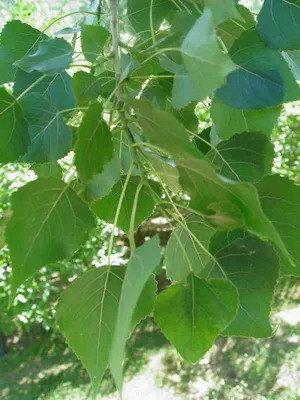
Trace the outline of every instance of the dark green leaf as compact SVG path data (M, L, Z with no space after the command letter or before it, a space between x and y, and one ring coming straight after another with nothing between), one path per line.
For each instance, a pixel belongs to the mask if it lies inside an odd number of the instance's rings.
M267 176L256 185L260 196L262 208L266 215L270 219L280 235L295 265L294 267L281 253L282 275L291 275L300 276L300 217L300 186L287 178L277 175Z
M29 25L18 20L8 21L1 33L0 56L1 61L0 66L0 84L13 81L16 70L16 68L13 64L18 60L28 54L36 51L38 44L41 40L46 40L48 37L38 30L33 28Z
M279 272L279 262L277 254L272 245L253 237L247 237L243 239L238 239L234 242L230 244L216 255L217 263L207 266L207 272L203 271L203 277L209 278L226 277L237 289L239 293L240 304L238 312L234 320L223 333L225 335L251 337L269 337L272 333L272 329L269 318L272 299Z
M73 75L72 82L72 87L78 106L83 107L88 106L90 102L95 101L101 93L102 88L100 82L93 74L82 71L78 71Z
M63 178L62 177L62 172L63 172L61 167L58 163L54 162L48 162L50 163L38 164L33 164L32 168L36 175L40 178L46 178L53 177L59 179Z
M283 57L276 51L266 46L261 40L258 34L254 29L243 33L235 42L230 51L231 58L240 68L233 72L228 77L226 85L217 90L216 94L219 99L229 106L241 109L258 109L271 107L282 103L300 99L300 89Z
M0 143L0 163L12 162L18 160L20 156L24 155L30 142L30 136L28 130L28 125L24 117L23 112L17 100L12 96L2 87L0 87L0 124L1 128Z
M197 276L204 268L210 259L209 246L210 239L216 231L201 218L195 215L189 215L184 222L184 227L180 225L175 231L173 231L166 247L165 262L169 279L180 283L184 282L189 274L192 273Z
M70 129L67 126L58 110L45 98L41 94L35 93L30 93L23 98L20 103L29 125L29 131L31 139L31 143L26 154L21 160L27 162L46 163L57 160L64 157L71 149L72 141L72 137Z
M159 264L161 258L160 251L159 240L156 236L137 249L133 252L129 261L124 280L118 310L118 314L110 358L110 368L118 389L121 393L122 387L123 376L122 367L122 363L125 351L125 344L131 330L131 323L137 303L147 282L155 269ZM154 283L153 287L154 291L151 297L155 299L156 286ZM146 307L148 299L140 299L144 302Z
M206 157L214 166L220 174L234 181L257 182L272 170L274 153L273 147L269 138L261 132L246 132L244 133L235 135L228 140L220 143L214 148L212 148Z
M124 183L124 178L115 185L107 196L93 203L91 208L100 218L109 223L113 223L123 187ZM137 187L140 180L139 178L131 178L125 192L125 196L123 200L117 225L121 229L127 233L129 232L130 222ZM143 188L140 193L138 201L134 227L135 231L140 226L142 222L148 218L152 214L155 204L152 198L144 188Z
M196 135L193 139L194 142L201 153L205 155L206 154L211 150L211 143L210 145L211 140L210 136L211 132L211 128L210 127L205 129L200 133L199 133L197 138Z
M234 286L228 281L220 279L214 279L209 282L205 280L196 278L190 275L187 287L182 284L177 284L168 288L159 295L155 305L154 316L157 323L165 335L172 343L183 358L188 361L195 363L209 350L217 336L228 326L235 316L238 308L238 295Z
M234 64L226 54L222 52L218 42L216 33L213 26L212 16L211 12L208 8L197 21L186 37L181 47L184 63L194 86L197 98L199 101L203 100L219 87L224 84L227 75L237 67Z
M80 179L85 182L93 178L97 174L101 173L105 165L113 159L113 144L111 134L105 121L102 116L103 109L101 103L92 103L82 121L77 133L78 137L75 148L75 164L80 176Z
M65 72L49 77L47 76L31 89L28 93L39 93L49 100L60 112L67 109L71 109L75 107L75 101L74 96L72 92L71 81L71 77ZM43 74L36 72L28 73L22 70L18 69L16 73L14 88L14 95L18 96L26 90L32 85L39 79L41 78Z
M83 53L86 59L91 62L95 62L100 55L103 51L103 48L106 42L110 35L110 33L104 27L96 25L83 25L81 31L81 44Z
M222 139L228 139L237 133L256 131L261 131L270 136L275 125L280 115L281 107L275 107L267 109L257 110L239 110L228 106L221 102L218 98L214 98L212 105L210 110L214 125L213 124L213 129L218 136Z
M62 72L67 69L72 61L73 50L71 46L68 42L61 38L57 38L53 39L45 40L39 42L37 50L25 56L14 63L16 66L29 73L35 71L40 72L44 74L50 75L54 75Z
M300 49L300 37L299 33L300 29L300 0L293 0L289 1L283 0L265 0L262 8L258 16L258 31L262 39L266 42L268 46L273 47L277 49L288 50Z
M68 258L87 240L89 232L94 226L94 219L92 214L85 203L63 182L53 178L39 179L28 184L17 191L12 197L12 205L13 215L7 227L6 236L12 262L13 273L11 291L11 300L13 299L17 289L23 282L41 268L48 264Z

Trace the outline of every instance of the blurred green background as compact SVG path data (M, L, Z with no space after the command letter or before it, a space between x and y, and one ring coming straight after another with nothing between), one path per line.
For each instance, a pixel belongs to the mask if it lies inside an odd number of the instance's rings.
M126 383L124 389L124 400L144 399L159 400L195 399L295 400L300 398L300 295L299 279L289 277L281 280L277 287L272 316L275 329L274 335L271 339L260 340L237 338L219 338L213 348L199 363L192 365L185 363L169 345L150 317L137 327L127 346L126 371ZM100 223L89 242L75 254L72 260L45 267L22 287L12 308L7 310L10 275L11 271L7 248L0 251L0 355L0 398L9 400L66 399L90 399L91 389L87 373L66 345L55 324L55 304L60 294L68 284L87 269L105 263L106 246L109 229ZM273 140L276 152L273 170L300 182L300 103L295 103L284 108L278 125L273 131ZM87 9L90 2L85 0L0 0L0 29L9 19L18 18L39 28L43 28L58 17L75 11ZM6 165L0 167L0 212L2 216L9 207L11 194L24 183L35 178L34 172L27 166ZM108 372L100 388L99 399L118 399L112 380ZM128 251L123 236L115 236L114 259L118 262L126 262ZM75 14L54 24L51 32L76 24L83 16ZM206 128L210 122L209 113L200 105L197 109L200 129ZM259 1L244 0L258 11ZM62 165L65 172L68 168L68 159ZM5 340L7 349L2 348Z

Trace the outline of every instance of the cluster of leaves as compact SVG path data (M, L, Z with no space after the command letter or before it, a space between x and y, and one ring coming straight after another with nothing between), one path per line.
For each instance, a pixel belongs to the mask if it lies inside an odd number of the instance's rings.
M163 0L128 0L123 23L128 19L134 33L127 44L122 23L118 33L117 0L110 0L103 8L88 12L83 24L61 31L58 35L73 34L71 43L60 37L53 37L17 20L8 22L1 33L0 98L0 163L30 163L38 178L19 189L12 197L12 212L2 220L12 265L11 303L21 284L44 266L69 258L84 244L95 227L97 218L114 225L109 241L107 266L90 270L73 282L60 299L57 310L57 321L69 344L88 370L96 393L108 364L118 388L122 389L122 362L126 341L134 326L153 311L156 322L181 355L190 362L197 362L212 345L218 335L268 337L273 333L269 318L274 289L279 276L300 274L299 231L300 187L286 178L271 174L274 154L270 137L283 103L300 100L300 88L294 75L299 65L295 55L300 47L300 1L266 0L256 20L250 11L234 1L194 0L169 1ZM156 209L172 224L177 224L167 245L164 259L167 275L172 284L156 296L157 287L153 273L161 262L162 256L158 238L154 237L136 249L134 232ZM114 231L116 227L128 234L132 254L127 266L111 265ZM195 108L200 101L210 104L212 127L199 133ZM58 161L72 151L75 169L63 177ZM72 67L83 67L71 76Z

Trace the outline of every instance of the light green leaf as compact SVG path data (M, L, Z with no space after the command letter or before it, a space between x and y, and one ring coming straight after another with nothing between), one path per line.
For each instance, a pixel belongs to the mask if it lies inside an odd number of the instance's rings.
M273 295L278 276L279 268L279 260L277 254L272 245L253 237L247 237L243 239L238 239L219 252L216 256L218 264L212 264L207 266L207 270L203 272L202 277L209 278L226 277L236 287L239 293L240 304L238 312L234 320L223 333L224 335L250 337L258 337L256 338L269 337L272 333L272 328L270 322L269 317Z
M54 162L48 162L50 163L38 164L33 164L32 168L36 175L40 178L46 178L53 177L58 179L62 179L62 174L63 172L61 167L58 163Z
M31 139L31 143L26 154L21 160L27 162L46 163L63 158L71 149L72 143L72 135L70 130L67 126L58 110L45 98L41 94L35 93L30 93L23 98L20 103L29 126L29 131Z
M179 182L179 174L178 170L174 164L169 159L161 157L157 157L153 155L154 156L148 156L148 160L149 160L154 170L154 175L158 177L161 181L168 185L169 188L175 193L179 193L182 189Z
M101 173L105 165L113 159L113 144L111 134L107 125L102 116L103 109L101 104L96 102L90 105L90 106L84 117L78 130L78 138L75 147L75 164L80 176L80 179L85 182L93 178L97 174Z
M184 40L181 49L184 63L194 86L197 98L199 101L203 100L208 96L216 89L225 83L225 77L237 67L235 65L226 54L222 52L218 42L216 33L213 26L212 13L208 8L197 21Z
M189 215L184 222L185 227L179 226L173 231L167 245L165 255L165 262L169 279L180 283L184 282L189 274L192 273L197 276L204 268L210 259L209 246L210 239L216 231L201 218L195 215Z
M31 182L18 190L12 197L12 205L13 215L7 227L6 236L12 262L12 268L13 272L11 290L11 302L14 297L17 289L23 282L41 268L48 264L68 258L87 240L89 232L94 226L94 219L92 214L85 203L63 182L53 178L46 178Z
M13 81L16 70L14 62L25 56L27 54L35 52L38 46L38 43L42 40L46 40L48 37L38 30L33 28L29 25L17 20L13 20L8 22L7 22L1 33L0 50L0 57L1 61L0 66L0 84Z
M72 80L72 87L76 100L77 105L81 107L88 106L92 101L96 101L98 97L101 93L102 88L100 82L93 74L82 71L78 71L73 75Z
M83 53L86 59L92 63L96 61L103 51L103 48L106 42L110 35L109 31L103 27L98 25L83 25L81 31L81 44Z
M217 98L215 97L212 103L210 112L214 123L213 128L216 134L222 139L228 139L237 133L256 131L261 131L267 135L270 136L274 127L276 124L280 114L281 108L280 106L266 109L256 110L241 110L229 107L223 103Z
M271 172L273 164L274 151L270 140L267 136L260 132L247 132L235 135L228 140L220 142L216 147L212 148L206 156L209 161L214 165L218 173L234 181L257 182L266 175Z
M110 193L105 197L93 203L91 207L92 211L102 219L109 223L113 223L123 187L124 183L124 179L121 179L112 189ZM130 179L130 180L126 190L124 199L122 203L117 225L118 227L127 233L129 232L130 222L136 191L140 180L137 176ZM155 204L153 199L148 193L145 188L142 188L138 200L134 227L135 231L153 212Z
M257 187L263 211L272 222L282 239L291 257L295 264L293 267L284 255L280 254L282 267L281 272L282 275L291 275L300 276L300 217L300 186L287 178L282 177L278 175L274 175L266 177L257 184Z
M25 120L23 112L17 100L12 96L2 87L0 87L0 124L1 128L0 145L0 162L3 163L12 162L18 160L20 156L24 155L30 142L30 138L27 121Z
M197 98L194 85L192 80L188 73L187 69L185 65L181 65L175 72L174 81L172 92L172 104L175 109L181 109L187 106Z
M272 107L282 103L300 99L300 88L293 76L287 64L281 54L265 45L261 40L256 30L250 30L242 34L235 42L230 51L231 58L239 67L236 71L232 72L227 78L227 84L217 90L216 95L221 101L231 107L245 110L248 109L256 109Z
M16 66L29 73L35 71L40 72L44 74L50 75L54 75L62 72L67 69L72 61L73 50L71 46L68 42L61 38L56 38L54 39L44 40L38 43L38 47L36 51L26 55L14 63Z
M289 65L297 81L300 81L300 50L293 50L295 51L289 50L291 51L283 52L282 53L283 57L285 58Z
M238 308L238 294L234 286L228 281L221 279L214 279L210 281L203 280L190 275L187 286L181 284L177 284L168 288L159 295L155 305L154 316L155 320L164 334L172 343L183 358L189 362L196 363L209 350L217 336L228 326L235 316Z
M220 0L205 0L205 3L207 7L211 10L215 24L218 25L225 21L232 19L235 19L243 21L243 19L239 13L235 3L235 0L222 0L220 3Z
M161 257L160 252L159 239L157 236L148 241L142 246L138 248L133 252L129 261L124 280L121 294L116 325L110 358L110 368L118 389L121 393L122 387L123 376L122 367L122 363L125 351L125 347L126 341L130 332L132 318L134 314L134 311L144 287L155 269L159 264Z
M268 46L278 49L285 50L289 50L300 49L300 37L299 33L300 29L300 0L294 0L288 1L284 0L265 0L262 8L258 16L258 24L257 29L262 39L266 42Z

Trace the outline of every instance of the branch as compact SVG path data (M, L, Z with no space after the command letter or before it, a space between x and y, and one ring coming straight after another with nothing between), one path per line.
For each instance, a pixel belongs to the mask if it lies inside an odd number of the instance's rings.
M112 46L112 51L114 59L115 74L116 84L116 90L117 104L118 108L122 108L122 103L121 92L119 82L120 81L121 69L119 49L119 45L118 24L118 0L109 0L110 11L111 19L111 24Z

